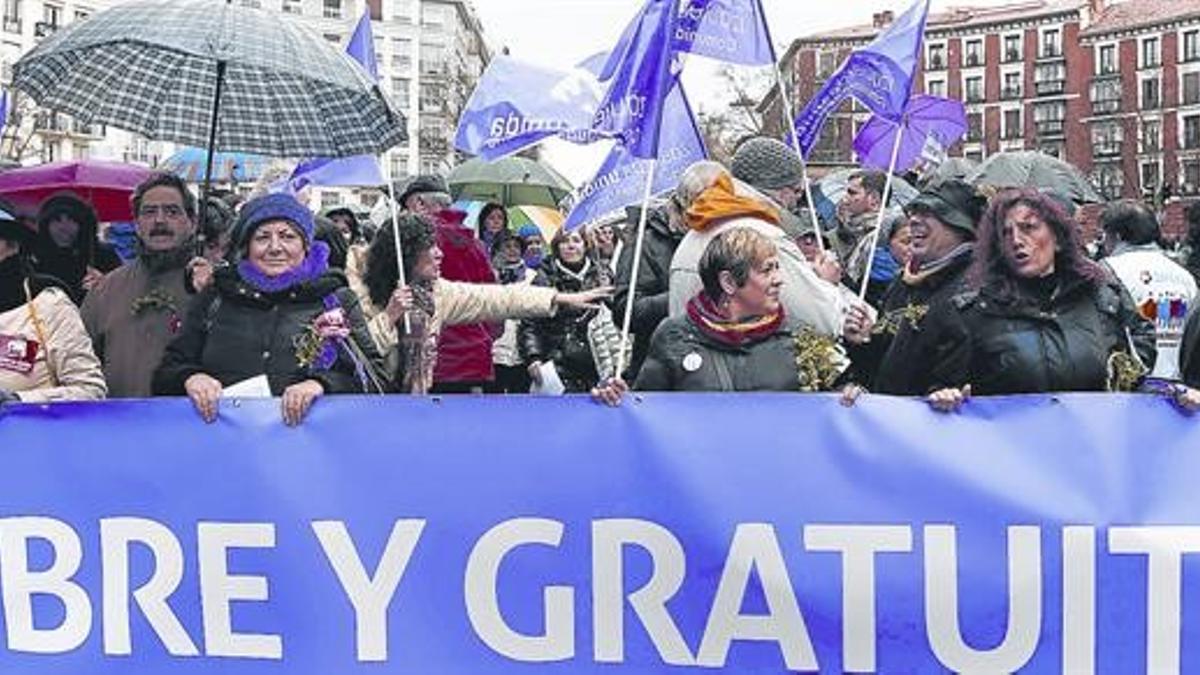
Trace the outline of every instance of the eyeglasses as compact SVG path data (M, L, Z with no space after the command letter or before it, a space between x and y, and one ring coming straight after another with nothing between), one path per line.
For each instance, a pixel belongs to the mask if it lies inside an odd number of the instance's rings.
M138 217L147 219L157 217L160 213L165 217L171 219L177 219L185 216L185 210L181 206L174 204L166 204L162 205L150 204L143 204L138 211Z

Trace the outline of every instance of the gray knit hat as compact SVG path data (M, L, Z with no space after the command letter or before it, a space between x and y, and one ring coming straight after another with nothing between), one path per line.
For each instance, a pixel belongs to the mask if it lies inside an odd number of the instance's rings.
M771 190L798 185L802 180L802 165L794 150L778 140L766 137L754 137L744 142L737 150L731 161L730 168L732 176L760 190Z

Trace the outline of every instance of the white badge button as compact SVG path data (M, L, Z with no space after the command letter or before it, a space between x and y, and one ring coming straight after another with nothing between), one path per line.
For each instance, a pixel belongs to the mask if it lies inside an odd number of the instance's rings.
M685 371L690 372L694 372L699 370L703 364L703 360L700 354L695 352L691 352L684 357L682 364Z

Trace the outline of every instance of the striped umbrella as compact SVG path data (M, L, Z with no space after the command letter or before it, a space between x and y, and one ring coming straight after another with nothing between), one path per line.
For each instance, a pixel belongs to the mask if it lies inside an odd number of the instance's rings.
M516 233L523 225L531 224L537 227L546 241L550 241L561 228L565 218L562 213L555 209L543 206L523 205L506 207L510 230ZM481 211L488 202L473 200L461 200L454 203L453 208L462 211L468 214L463 224L475 230L478 230L478 219Z

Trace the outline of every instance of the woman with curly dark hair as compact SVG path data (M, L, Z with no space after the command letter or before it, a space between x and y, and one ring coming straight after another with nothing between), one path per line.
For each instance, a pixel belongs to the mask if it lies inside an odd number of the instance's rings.
M584 312L612 293L611 287L572 293L521 285L478 284L441 279L442 252L438 246L433 223L421 215L407 214L396 219L406 285L400 285L394 233L390 224L381 229L368 250L366 268L361 285L352 280L369 320L369 328L377 346L387 359L389 371L402 393L427 394L432 384L442 326L552 316L561 309Z
M979 228L974 260L966 275L964 291L939 310L930 312L928 329L939 335L938 355L930 365L936 385L929 402L939 410L954 410L971 394L1008 394L1059 391L1131 390L1138 385L1147 365L1155 362L1155 327L1139 315L1127 291L1105 268L1083 257L1076 224L1053 198L1032 189L1004 191L994 198Z

